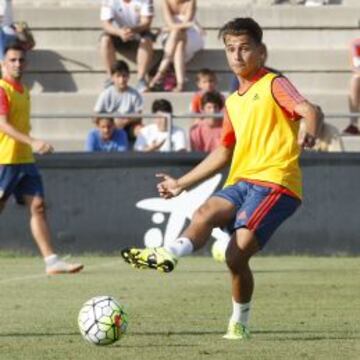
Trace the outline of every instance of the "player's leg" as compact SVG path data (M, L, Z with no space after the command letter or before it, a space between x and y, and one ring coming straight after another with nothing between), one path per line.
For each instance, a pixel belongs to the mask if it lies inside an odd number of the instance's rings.
M235 205L228 200L217 196L213 196L206 201L193 215L190 224L179 238L169 244L165 244L164 247L143 249L132 248L122 249L122 255L125 261L131 264L135 267L142 268L150 268L165 272L172 271L176 265L178 258L188 255L204 246L209 238L214 227L223 227L231 220L235 213Z
M228 332L224 337L228 339L244 339L249 338L248 322L250 311L251 300L254 288L254 282L252 273L249 264L249 259L268 243L267 242L278 227L289 217L296 211L300 204L300 200L284 194L279 190L275 190L265 186L261 186L252 184L248 184L248 190L246 198L244 202L237 212L234 224L234 229L237 229L235 235L232 239L226 252L226 260L232 276L232 293L233 311L229 323Z
M254 278L249 263L250 258L260 250L259 244L254 233L246 228L240 228L235 233L230 242L226 252L226 262L231 273L232 291L232 299L233 311L229 322L228 331L224 337L228 339L244 339L249 338L248 322L250 313L250 305L252 296L254 289Z
M358 72L353 72L350 82L349 104L349 108L351 112L358 112L360 108L360 73ZM358 123L358 119L356 116L352 116L351 118L350 116L350 123L348 127L344 130L344 133L347 133L351 135L358 135L360 132L359 133Z
M14 193L14 194L19 204L24 204L28 207L30 215L30 228L34 239L46 264L46 272L49 274L74 273L82 270L83 266L82 264L73 264L65 262L58 257L55 252L52 244L50 230L46 214L46 209L44 199L44 192L41 177L35 165L33 164L29 164L27 165L22 165L22 171L24 175L18 183Z

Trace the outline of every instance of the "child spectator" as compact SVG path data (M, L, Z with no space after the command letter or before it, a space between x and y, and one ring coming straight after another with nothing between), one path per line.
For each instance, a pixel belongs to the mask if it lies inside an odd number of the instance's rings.
M143 106L143 99L140 93L135 89L128 85L129 77L129 67L125 61L119 60L114 63L111 68L111 77L113 84L104 90L100 95L95 105L94 110L97 113L113 113L128 114L141 113ZM130 144L133 144L136 138L136 134L141 125L141 118L114 118L116 128L125 129Z
M199 122L190 129L190 142L192 151L209 152L213 151L219 144L220 142L222 127L222 119L220 119L209 116L200 120ZM202 96L201 101L202 114L207 114L211 115L220 112L224 105L223 96L219 93L215 91L213 92L207 92Z
M86 143L86 151L93 152L119 152L128 150L128 141L126 132L122 129L116 129L113 118L103 117L97 117L95 120L96 128L91 131L88 135Z
M217 78L215 72L207 68L203 68L197 73L196 78L196 83L198 90L193 96L191 100L190 109L191 113L202 113L201 103L201 99L204 93L208 92L212 92L216 91L217 83Z
M100 52L109 77L111 74L111 65L116 61L115 49L121 53L128 49L136 51L136 56L138 84L136 86L137 90L141 92L147 87L146 78L153 54L153 43L156 37L151 33L150 28L154 14L153 0L103 0L102 3L100 16L104 33L101 38L100 43Z
M186 150L186 135L183 129L176 126L172 126L171 135L171 142L170 144L168 129L169 129L168 116L173 112L171 103L165 99L158 99L153 102L152 107L152 113L159 115L155 119L153 124L149 124L141 129L134 146L135 150L148 152L157 151L165 152L166 151L182 151Z

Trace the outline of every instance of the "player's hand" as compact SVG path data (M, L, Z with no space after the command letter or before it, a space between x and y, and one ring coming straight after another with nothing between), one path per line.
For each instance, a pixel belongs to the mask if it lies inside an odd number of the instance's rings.
M54 150L51 144L48 143L42 140L40 140L34 139L31 144L33 151L37 153L42 154L52 153Z
M178 196L183 190L179 185L177 180L165 174L161 173L157 174L155 176L163 180L157 185L157 188L160 196L163 198L168 199Z
M316 143L316 138L313 136L307 133L305 133L304 136L301 137L299 141L299 145L303 148L306 149L310 149L314 147Z

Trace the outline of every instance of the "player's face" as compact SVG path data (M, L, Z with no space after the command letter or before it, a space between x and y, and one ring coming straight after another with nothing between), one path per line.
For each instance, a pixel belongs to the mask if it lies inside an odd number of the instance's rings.
M107 119L100 119L100 120L97 126L100 133L102 139L106 141L110 140L115 128L114 124L111 120Z
M2 65L2 69L4 77L7 77L15 80L19 80L21 77L25 68L25 54L23 51L19 50L14 50L10 49L12 50L8 50L4 57Z
M114 73L112 76L112 80L116 88L120 91L124 90L128 87L129 75L128 73Z
M240 77L245 79L250 78L255 75L258 70L262 67L264 60L264 46L261 44L257 44L249 35L243 34L245 35L226 35L225 40L225 49L227 58L229 65L235 74Z
M207 76L205 77L201 77L198 81L198 86L201 91L206 92L210 92L215 90L216 88L216 80L212 77Z

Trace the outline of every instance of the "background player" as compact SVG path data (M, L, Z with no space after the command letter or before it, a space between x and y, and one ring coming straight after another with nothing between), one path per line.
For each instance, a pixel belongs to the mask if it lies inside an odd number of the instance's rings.
M71 273L78 272L83 268L83 264L70 264L63 261L56 255L52 246L49 228L46 216L42 180L34 161L32 150L42 155L53 151L52 146L44 141L33 138L29 135L30 129L30 101L28 89L20 82L25 66L25 53L20 46L14 44L8 46L5 50L2 66L2 73L3 77L0 81L0 212L2 211L8 198L13 194L19 204L24 204L29 208L31 232L45 261L47 274Z

